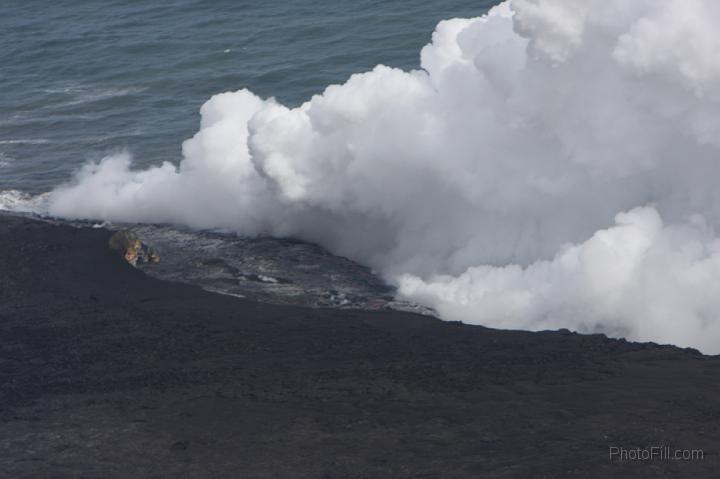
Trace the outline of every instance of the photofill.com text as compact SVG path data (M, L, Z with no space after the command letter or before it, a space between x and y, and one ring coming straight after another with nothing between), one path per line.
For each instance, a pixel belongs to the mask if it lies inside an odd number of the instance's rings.
M653 446L642 448L628 448L616 446L609 446L609 458L611 462L622 461L696 461L704 459L704 451L700 449L680 449L668 446Z

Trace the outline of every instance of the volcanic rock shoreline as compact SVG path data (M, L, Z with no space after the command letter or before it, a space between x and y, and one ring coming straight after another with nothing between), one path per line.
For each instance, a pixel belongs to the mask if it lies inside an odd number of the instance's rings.
M401 312L316 309L267 305L210 293L196 287L154 280L125 262L107 247L111 232L103 229L79 228L0 213L0 477L5 478L411 478L554 478L715 477L720 468L720 358L704 356L695 351L563 332L500 331ZM702 461L622 461L609 458L609 447L646 448L656 446L703 451Z

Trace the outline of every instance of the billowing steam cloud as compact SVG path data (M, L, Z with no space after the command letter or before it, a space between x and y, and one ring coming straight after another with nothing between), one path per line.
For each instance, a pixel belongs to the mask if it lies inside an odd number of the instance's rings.
M397 284L401 294L434 306L443 317L500 327L538 329L564 327L698 347L707 352L720 352L720 241L713 230L720 222L720 81L720 3L714 0L511 0L481 18L442 21L422 53L422 70L407 72L382 66L330 88L294 110L244 91L216 95L203 106L200 132L184 143L181 166L167 165L133 172L129 155L116 155L84 168L74 183L57 189L50 195L49 213L72 218L177 222L200 228L220 227L246 234L292 235L316 242L373 267Z

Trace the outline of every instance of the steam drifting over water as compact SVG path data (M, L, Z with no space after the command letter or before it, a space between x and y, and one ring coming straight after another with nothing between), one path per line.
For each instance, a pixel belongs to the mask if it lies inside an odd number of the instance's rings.
M565 328L697 347L708 353L720 353L720 242L714 230L720 223L720 196L715 185L720 171L720 4L712 0L514 0L494 8L487 17L442 21L421 54L423 70L408 72L381 66L332 86L299 107L292 109L244 90L214 96L202 107L200 132L183 144L183 162L135 172L129 154L118 154L84 167L73 183L58 188L48 196L48 212L62 217L182 223L196 228L220 227L246 234L289 235L312 241L374 268L399 287L400 295L433 306L442 317L497 327L536 329Z

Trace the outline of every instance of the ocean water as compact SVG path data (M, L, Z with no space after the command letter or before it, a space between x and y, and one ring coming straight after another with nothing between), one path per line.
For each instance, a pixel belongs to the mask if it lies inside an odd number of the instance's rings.
M334 83L343 82L353 73L365 71L380 63L406 69L418 68L420 48L429 41L435 24L444 18L477 16L486 12L495 1L479 0L404 0L398 1L356 0L220 1L180 0L157 2L148 0L92 2L82 0L38 1L3 0L0 4L0 190L14 189L31 193L45 192L67 179L84 163L127 148L134 154L138 167L179 160L182 141L197 132L200 106L214 93L248 88L265 97L273 96L290 105L297 105Z

